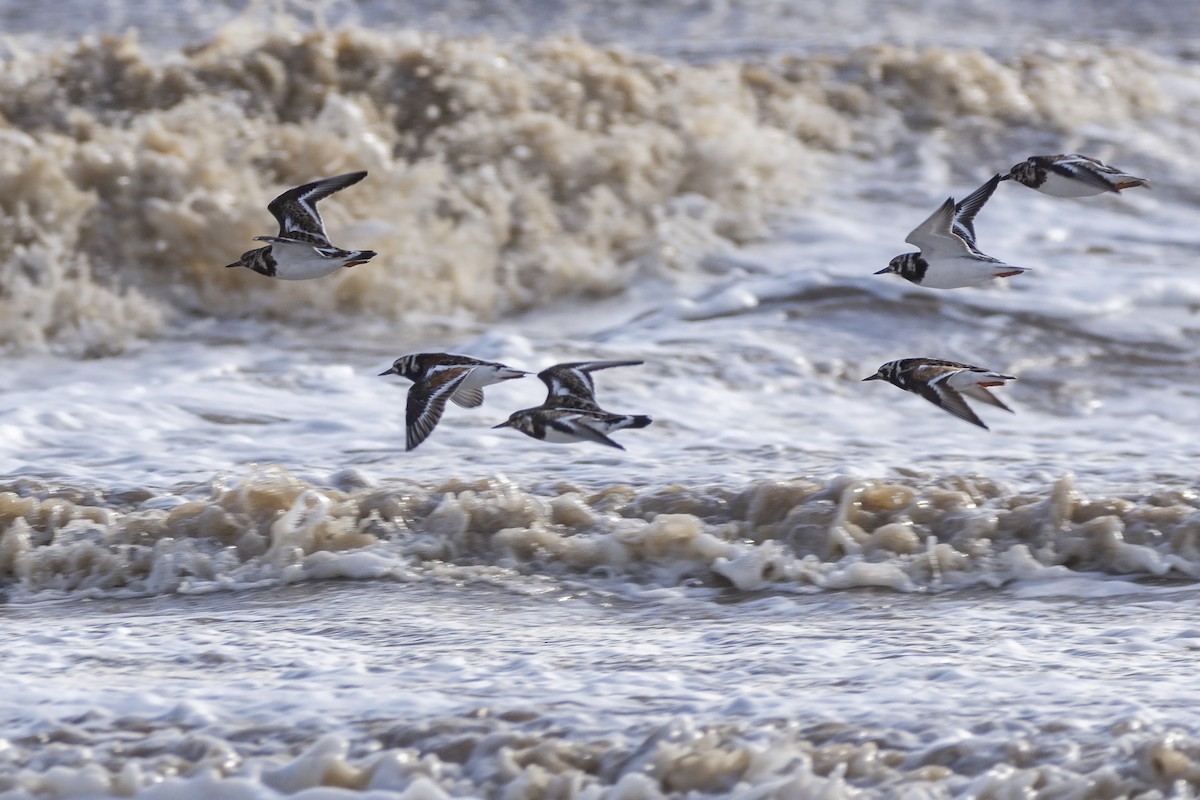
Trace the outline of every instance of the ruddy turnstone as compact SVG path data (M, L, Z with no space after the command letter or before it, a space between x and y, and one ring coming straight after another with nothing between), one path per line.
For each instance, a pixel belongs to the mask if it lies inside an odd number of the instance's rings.
M1011 180L1049 195L1057 197L1085 197L1140 186L1150 187L1148 180L1125 173L1096 159L1077 154L1034 156L1013 166L1008 174L1002 176L1002 180Z
M255 236L254 240L269 242L267 246L244 252L237 262L226 267L244 267L266 276L286 280L299 280L317 278L331 274L343 267L350 267L365 263L377 254L373 250L344 250L331 244L316 206L318 201L363 179L368 172L360 171L314 181L278 195L267 208L280 224L278 236Z
M406 450L411 451L427 438L442 416L447 399L464 408L478 407L483 401L483 386L525 376L528 372L512 368L500 363L480 360L467 356L443 353L418 353L403 356L395 360L391 368L379 375L384 376L395 374L413 381L407 396L406 421Z
M941 207L906 237L905 241L920 248L920 253L907 253L894 257L887 267L874 274L896 274L915 284L925 287L947 289L981 285L995 278L1008 277L1025 272L1027 268L1012 266L981 252L975 244L974 217L990 197L1001 179L998 173L958 204L949 197Z
M601 409L595 399L592 372L613 367L641 365L643 361L594 361L557 364L537 373L548 389L547 398L541 406L519 410L494 428L511 427L535 439L555 443L590 441L623 450L621 445L609 438L607 434L626 428L643 428L651 424L651 418L645 415L614 414Z
M930 358L908 358L888 362L880 366L877 372L862 381L885 380L904 390L918 394L953 415L986 429L988 428L967 404L964 395L1014 413L1011 409L988 391L988 387L1003 386L1005 382L1017 378L966 364Z

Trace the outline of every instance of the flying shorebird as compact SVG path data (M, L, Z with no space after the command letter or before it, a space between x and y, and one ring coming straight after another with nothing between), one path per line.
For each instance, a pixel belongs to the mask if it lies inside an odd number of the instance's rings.
M1122 189L1141 186L1150 187L1148 180L1125 173L1096 159L1077 154L1060 154L1054 155L1034 156L1013 166L1008 174L1002 176L1001 180L1011 180L1049 195L1057 197L1079 197L1092 196L1109 192L1119 193Z
M607 434L626 428L644 428L653 422L648 416L617 414L605 411L596 402L592 372L613 367L641 365L643 361L594 361L557 364L538 373L548 390L546 399L541 406L519 410L494 428L511 427L533 438L552 443L564 443L590 441L623 450L621 445L609 438Z
M970 397L1013 413L1010 408L988 391L989 387L1002 386L1014 377L967 364L930 358L907 358L888 362L880 366L876 373L862 381L885 380L902 389L917 394L951 414L986 429L987 427L968 405L964 397Z
M957 204L952 197L906 237L905 241L920 247L920 252L908 253L894 257L886 268L874 274L896 274L917 285L945 289L981 285L995 278L1008 277L1024 272L1028 269L1009 265L980 251L975 243L974 218L991 196L1002 178L999 173Z
M500 363L480 360L469 356L443 353L419 353L403 356L395 360L392 367L379 375L383 376L395 374L413 381L407 396L406 421L406 450L411 451L427 438L442 416L447 399L464 408L478 407L483 401L483 388L487 385L525 376L530 373L509 367Z
M266 276L284 280L299 280L317 278L331 274L343 267L350 267L365 263L377 254L373 250L344 250L331 244L316 206L318 201L363 179L368 172L360 171L314 181L287 191L272 200L267 208L280 224L278 236L255 236L254 240L269 242L267 246L244 252L237 262L226 267L244 267Z

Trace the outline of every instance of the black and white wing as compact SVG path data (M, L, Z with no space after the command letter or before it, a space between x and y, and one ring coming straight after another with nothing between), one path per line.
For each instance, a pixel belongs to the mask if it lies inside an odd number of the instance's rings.
M957 417L986 429L989 428L967 404L962 394L948 383L948 379L956 372L947 371L942 374L926 381L918 387L918 393L933 404Z
M317 202L336 192L360 181L367 175L367 171L358 171L315 181L287 191L277 197L268 205L268 209L280 224L279 238L303 241L318 245L329 246L329 242L323 222L317 209Z
M604 434L596 427L606 418L612 416L604 412L599 412L588 409L549 409L543 412L545 425L568 437L583 441L589 441L622 450L624 447Z
M598 409L595 399L595 387L591 372L615 367L640 365L645 362L638 360L611 360L609 361L571 362L554 365L538 373L538 377L547 387L548 393L545 405L551 406Z
M431 370L414 383L408 392L406 414L406 450L413 450L427 438L437 424L444 411L447 400L451 397L470 373L471 368L455 367L444 367Z
M1002 179L1002 175L998 173L961 201L956 204L952 226L952 232L962 238L972 249L976 249L976 236L974 228L974 218L991 197Z

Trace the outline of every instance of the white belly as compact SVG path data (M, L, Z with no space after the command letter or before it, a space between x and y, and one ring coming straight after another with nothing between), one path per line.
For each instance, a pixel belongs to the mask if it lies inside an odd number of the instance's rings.
M324 257L312 245L274 242L272 246L272 254L276 261L276 278L284 280L302 280L324 277L337 271L342 265L341 259Z
M955 258L931 262L920 285L929 288L948 289L984 285L1001 274L1008 272L1022 272L1026 269L992 262L986 262L970 259Z

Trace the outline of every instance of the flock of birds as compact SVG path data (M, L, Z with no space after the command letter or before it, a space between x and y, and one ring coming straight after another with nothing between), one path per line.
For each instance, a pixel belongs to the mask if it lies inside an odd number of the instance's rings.
M977 246L973 220L1002 180L1011 180L1054 197L1080 198L1140 186L1148 187L1150 182L1080 154L1033 156L1013 166L1007 174L997 174L959 203L949 197L936 211L909 234L904 241L917 246L921 252L903 254L892 259L888 266L876 274L897 274L915 284L931 288L947 289L981 285L993 279L1010 277L1027 271L983 253ZM930 358L907 358L886 363L863 381L882 380L919 395L953 415L986 429L987 425L967 406L966 396L1013 412L988 390L1016 378L969 364Z
M546 400L540 406L518 410L496 428L510 427L539 440L550 442L590 441L620 449L625 449L606 435L620 429L647 427L652 421L648 416L611 413L602 409L595 400L595 387L591 372L614 367L641 365L641 360L560 363L541 371L537 376L548 388ZM408 394L406 414L407 433L406 450L413 450L430 434L443 413L447 399L462 407L476 407L483 402L482 387L529 374L500 363L484 361L467 356L443 353L420 353L400 357L381 376L395 374L413 381Z
M1147 181L1080 154L1035 156L1013 166L1007 174L997 174L959 203L951 197L904 239L920 251L898 255L879 274L895 274L919 286L942 289L975 286L1028 271L985 254L977 247L973 220L1002 181L1011 180L1052 196L1077 198L1149 185ZM244 253L231 267L244 267L268 277L286 280L316 279L369 261L377 254L370 250L345 250L331 244L315 204L330 195L362 180L368 173L360 171L314 181L284 192L267 206L280 225L278 235L253 237L268 244ZM549 391L542 405L517 411L495 428L512 428L543 442L590 442L625 449L607 435L624 428L644 428L653 422L647 415L609 413L597 404L592 372L609 368L640 365L642 361L592 361L555 364L537 374ZM415 449L431 434L449 401L468 409L483 403L483 387L531 374L496 362L450 353L419 353L401 356L382 375L397 375L411 380L406 409L406 450ZM922 397L955 416L986 429L986 425L965 402L967 397L1010 411L990 390L1016 377L964 363L921 357L888 361L864 381L883 380Z

